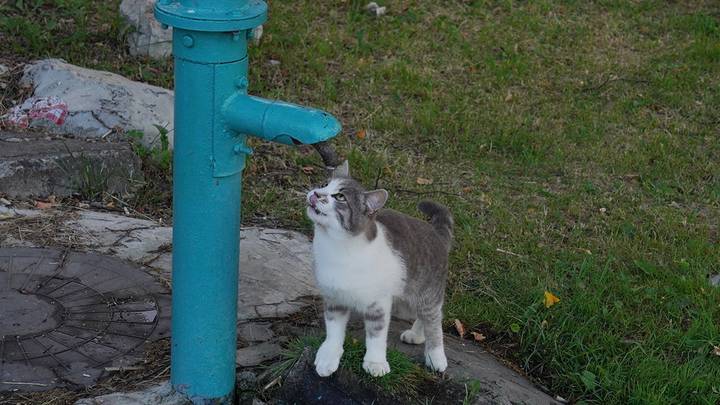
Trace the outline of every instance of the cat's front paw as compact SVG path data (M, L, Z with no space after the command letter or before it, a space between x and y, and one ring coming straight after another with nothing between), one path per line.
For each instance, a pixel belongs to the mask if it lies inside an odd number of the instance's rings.
M390 372L390 367L388 361L379 362L375 362L364 360L363 365L363 369L369 374L374 377L380 377Z
M416 334L413 330L409 329L403 332L400 336L401 341L408 344L421 344L425 342L425 336Z
M334 345L323 343L318 350L315 358L314 365L315 365L317 374L322 377L326 377L331 375L338 369L340 360L343 353L342 347L338 348Z
M442 346L440 346L435 348L431 349L425 353L425 359L427 367L434 371L440 372L444 372L446 370L448 363Z

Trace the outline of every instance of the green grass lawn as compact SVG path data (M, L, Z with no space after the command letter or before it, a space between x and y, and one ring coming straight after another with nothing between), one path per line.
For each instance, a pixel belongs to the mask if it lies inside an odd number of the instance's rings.
M389 14L377 19L363 12L364 1L273 1L261 46L251 48L251 93L324 107L342 119L345 131L334 143L351 162L351 172L368 185L388 188L391 206L412 214L419 199L433 198L450 206L458 223L446 307L447 321L457 318L489 335L489 345L500 349L562 397L589 403L687 403L712 404L720 402L720 357L712 352L720 343L720 290L709 286L707 277L720 271L720 4L713 1L421 1L385 1ZM39 57L62 57L75 64L120 72L132 78L166 86L172 85L171 64L134 59L123 52L123 27L115 12L118 1L67 0L50 2L19 0L0 5L0 58L26 60ZM299 193L321 180L321 170L300 169L321 164L311 150L255 144L256 154L246 171L244 205L246 222L264 219L310 232ZM561 301L548 309L542 304L545 290L557 295ZM418 184L417 178L432 179L432 184Z

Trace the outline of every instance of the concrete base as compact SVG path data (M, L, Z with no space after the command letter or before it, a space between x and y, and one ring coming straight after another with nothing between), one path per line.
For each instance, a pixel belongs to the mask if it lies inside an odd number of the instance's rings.
M129 190L133 181L142 180L141 163L127 142L88 141L55 136L51 137L44 134L0 131L0 192L12 197L46 196L50 195L67 196L77 192L100 192L123 193Z

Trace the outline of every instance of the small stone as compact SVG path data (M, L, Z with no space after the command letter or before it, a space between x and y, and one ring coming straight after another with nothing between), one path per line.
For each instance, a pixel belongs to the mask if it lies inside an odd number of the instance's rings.
M709 277L709 282L711 286L716 287L720 286L720 274L716 274Z
M237 389L241 391L250 391L255 389L257 384L257 378L256 374L250 371L242 371L236 375Z
M384 7L379 6L376 2L369 2L365 7L366 10L371 14L377 17L384 15L386 12L386 7L382 6Z
M10 69L6 66L2 64L0 64L0 76L1 76L8 72L9 70Z
M12 218L16 216L16 212L12 209L5 206L0 206L0 220L2 220Z
M277 60L271 59L268 61L269 65L274 66L279 66L281 62Z
M17 143L22 142L22 139L15 137L12 137L4 139L5 142Z
M270 327L270 323L261 323L250 322L242 324L238 327L238 336L247 342L264 342L269 340L273 338L274 334Z
M12 204L9 200L0 197L0 204L4 206L8 206L12 205Z
M282 350L282 349L279 345L272 343L262 343L257 345L251 346L237 350L236 355L236 364L241 367L254 367L264 362L275 358L279 356Z

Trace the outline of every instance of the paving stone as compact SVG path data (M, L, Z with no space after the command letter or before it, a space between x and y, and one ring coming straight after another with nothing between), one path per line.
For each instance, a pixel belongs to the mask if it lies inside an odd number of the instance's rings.
M282 347L274 343L265 342L255 345L249 346L245 348L238 349L236 353L236 364L241 367L254 367L264 362L278 357L282 351Z
M297 311L313 301L318 294L312 268L311 244L308 238L300 233L283 230L260 228L242 228L241 233L240 270L238 308L239 321L261 318L275 318L284 317ZM150 221L105 213L87 211L79 214L79 218L68 222L68 226L84 234L87 245L102 252L112 252L122 258L143 263L160 270L164 278L171 279L171 254L161 251L172 243L172 229Z
M91 189L116 193L124 193L130 190L133 183L142 179L141 163L127 142L87 142L81 139L59 138L48 140L44 134L0 131L0 193L4 193L11 197L45 196L49 195L66 196L84 189ZM22 139L22 142L7 142L12 138Z
M121 392L91 398L83 399L76 401L74 405L183 405L192 403L186 397L172 389L170 382L164 382L163 384L139 391L125 393Z
M139 82L132 81L114 73L83 68L69 64L59 59L48 59L38 61L26 67L20 83L34 88L33 96L57 96L66 102L69 112L64 124L58 126L51 123L37 122L33 126L41 126L54 133L67 133L82 137L99 138L105 136L114 128L118 127L124 130L139 130L143 132L142 142L148 146L156 144L159 132L155 125L168 128L171 146L172 138L174 93L169 90Z
M272 339L275 335L271 328L271 323L246 322L248 323L243 323L238 326L238 337L247 342L264 342Z

